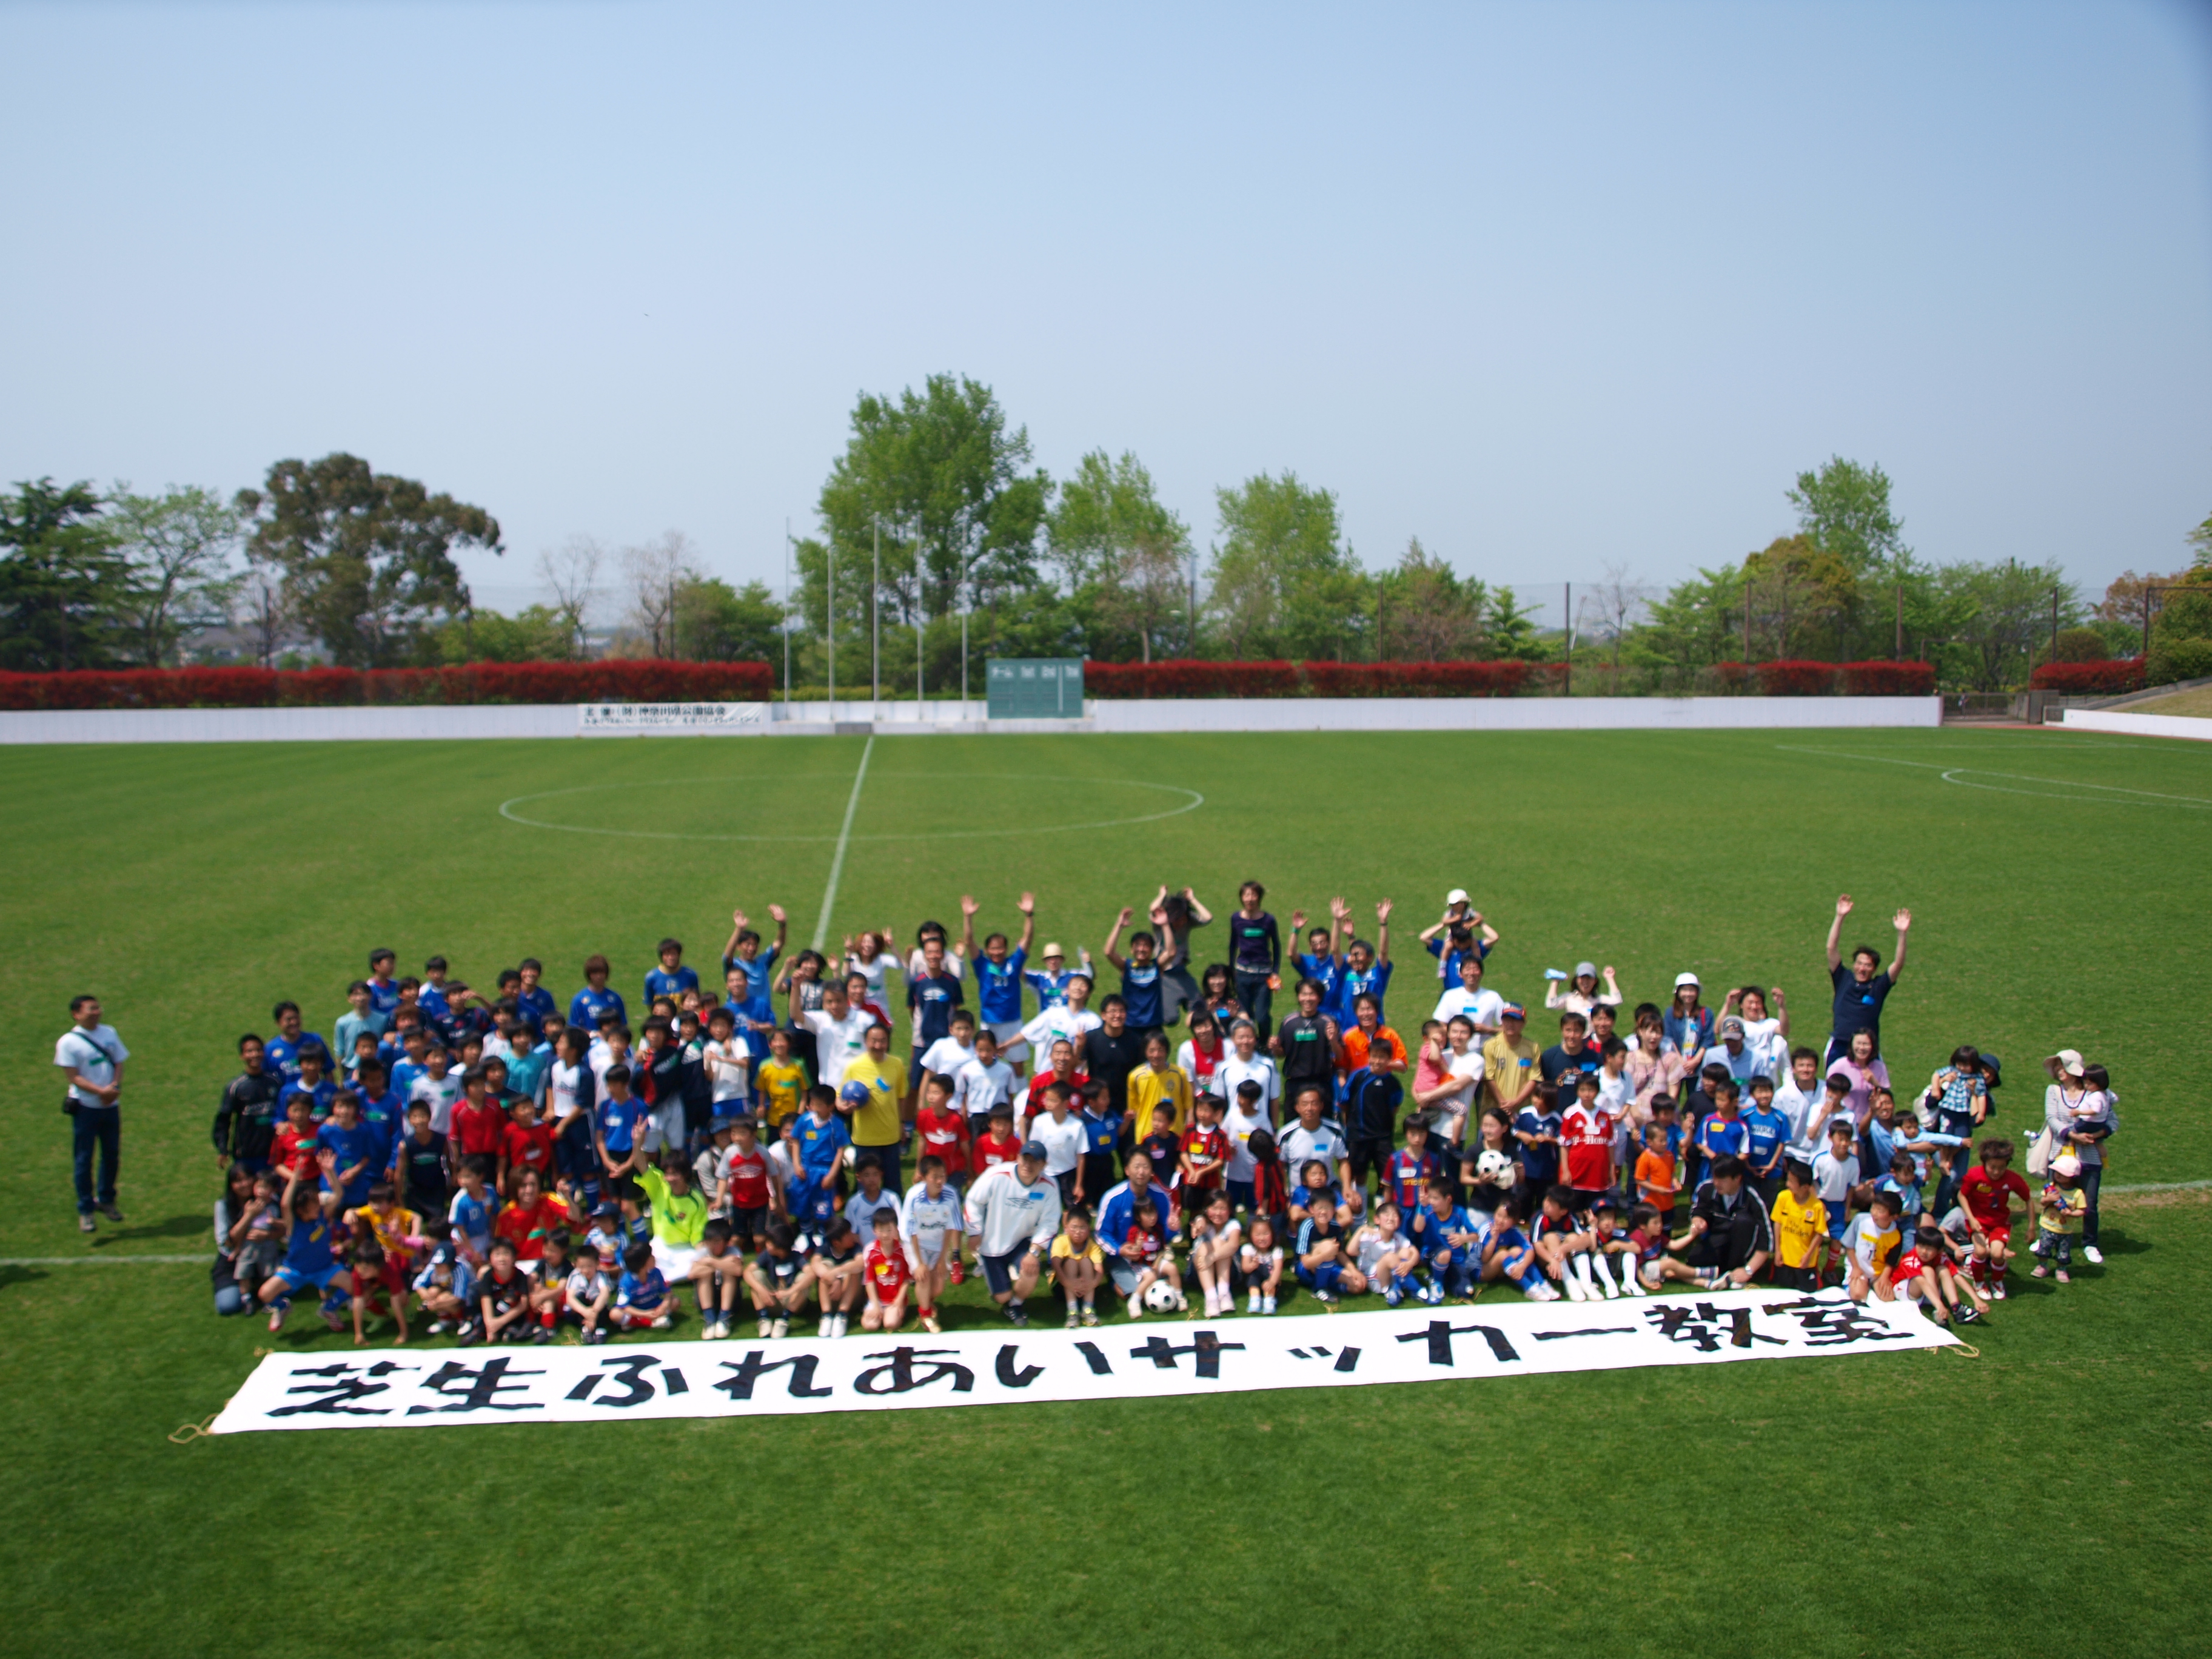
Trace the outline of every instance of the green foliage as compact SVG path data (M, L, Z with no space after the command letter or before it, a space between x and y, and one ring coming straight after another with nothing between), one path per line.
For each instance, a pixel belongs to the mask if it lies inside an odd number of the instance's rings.
M2152 647L2146 666L2146 681L2152 685L2167 684L2182 680L2212 677L2212 638L2160 640Z
M2198 568L2212 568L2212 515L2209 517L2189 533L2185 539L2196 550L2193 561L2194 566Z
M736 589L720 579L707 578L688 571L675 584L673 640L676 655L684 659L709 661L781 660L784 608L763 582L753 581Z
M123 624L132 639L131 655L144 666L174 665L183 636L195 629L222 625L228 620L240 580L230 565L243 532L238 509L204 488L173 486L161 495L137 495L118 483L108 520L118 551L130 565L131 579L121 607Z
M441 663L550 661L574 660L574 636L562 613L555 606L532 605L510 617L492 611L477 611L444 622L433 630L437 659Z
M969 592L979 607L1036 581L1036 544L1053 486L1042 469L1029 470L1032 453L1025 427L1012 429L991 389L963 377L933 374L920 394L908 388L896 398L863 393L851 417L852 436L822 489L817 507L828 544L835 546L840 587L858 594L869 580L877 525L881 524L882 604L885 615L906 622L953 611ZM827 556L823 542L798 544L802 613L820 616Z
M1103 450L1085 455L1073 477L1063 484L1047 522L1048 545L1088 623L1091 653L1110 659L1135 655L1149 662L1157 646L1191 654L1190 535L1182 520L1158 500L1152 477L1132 453L1112 461Z
M1341 539L1336 499L1329 490L1307 487L1287 471L1280 478L1263 474L1216 491L1222 543L1215 548L1209 574L1209 614L1218 629L1225 655L1233 660L1278 658L1358 659L1371 653L1372 598L1368 579Z
M1867 466L1834 456L1816 471L1802 472L1786 498L1798 509L1800 533L1819 549L1838 557L1855 576L1865 576L1910 556L1911 550L1902 543L1902 521L1896 517L1890 505L1891 480L1879 465Z
M2161 642L2212 638L2212 567L2199 564L2173 578L2174 586L2158 595L2154 611L2152 644L2155 649Z
M2047 640L2033 653L2033 662L2038 665L2052 660L2067 663L2106 660L2109 653L2105 635L2094 625L2063 628L2058 635L2055 657Z
M2009 560L1999 565L1960 562L1939 568L1937 585L1960 619L1955 629L1939 650L1939 677L1942 684L1994 693L2024 684L2039 645L2047 650L2051 628L2053 589L2058 590L2057 622L2062 629L2079 623L2085 613L2076 593L2057 565L2027 565Z
M437 623L468 610L469 592L452 556L457 547L481 547L501 554L499 523L483 509L428 490L417 481L374 472L365 460L340 452L310 463L289 459L270 466L263 489L240 491L236 504L252 523L247 556L280 574L290 613L312 629L339 666L398 665L430 654L428 634Z
M13 494L0 498L0 667L20 672L50 672L111 665L126 659L132 643L129 608L132 580L129 563L118 552L115 528L103 517L104 501L86 481L57 488L50 477L20 483Z

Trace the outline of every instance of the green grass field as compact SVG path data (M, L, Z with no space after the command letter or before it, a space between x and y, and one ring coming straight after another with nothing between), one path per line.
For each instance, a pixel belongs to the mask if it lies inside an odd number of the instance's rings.
M1960 1352L1242 1396L772 1419L166 1439L220 1407L270 1340L260 1321L212 1316L204 1267L125 1259L206 1253L217 1171L207 1130L238 1036L290 996L325 1032L372 944L445 956L471 981L534 953L565 998L587 952L607 952L629 996L665 932L709 957L735 905L786 904L799 945L811 937L862 739L7 750L0 757L18 822L0 940L14 1148L5 1174L1 1269L0 1399L13 1431L0 1507L0 1651L398 1655L757 1649L783 1654L1611 1653L1955 1655L2052 1644L2157 1656L2198 1650L2212 1581L2202 1502L2212 1482L2205 1191L2106 1194L2106 1268L2016 1294ZM1544 967L1611 961L1632 1000L1656 999L1678 970L1786 988L1808 1037L1826 1028L1821 938L1838 890L1885 952L1892 908L1915 910L1910 968L1885 1020L1886 1052L1903 1087L1968 1040L2005 1058L2002 1129L2039 1115L2039 1055L2073 1045L2111 1066L2124 1106L2114 1187L2212 1177L2212 1133L2191 1059L2205 1052L2212 750L2145 738L1945 732L876 739L831 928L956 917L963 890L1010 928L1019 890L1036 891L1042 935L1098 948L1115 911L1170 880L1227 909L1240 878L1259 875L1278 914L1395 897L1405 943L1463 884L1503 933L1490 983L1540 1002ZM96 990L131 1046L120 1228L76 1233L52 1047L77 990ZM1393 1018L1418 1018L1430 964L1406 950ZM332 1345L310 1317L280 1340Z

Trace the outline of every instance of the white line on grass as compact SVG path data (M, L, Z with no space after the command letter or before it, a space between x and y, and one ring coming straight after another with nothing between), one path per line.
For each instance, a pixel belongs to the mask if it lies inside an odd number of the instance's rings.
M2212 1187L2212 1179L2197 1179L2180 1182L2125 1184L2117 1184L2099 1188L2100 1194L2137 1194L2202 1189Z
M2120 805L2171 804L2193 808L2212 807L2212 799L2179 796L2075 780L2058 779L1901 758L1778 744L1777 750L1936 770L1944 782L1997 793L2008 793L2042 799L2069 799L2092 804ZM1973 777L2041 782L2067 790L2102 791L2100 795L2055 795L2047 791L2009 790L1996 785L1969 781ZM2112 799L2112 796L2124 796L2135 799Z
M836 892L872 748L873 736L868 737L854 781L830 868L811 948L818 952L823 949L828 937Z

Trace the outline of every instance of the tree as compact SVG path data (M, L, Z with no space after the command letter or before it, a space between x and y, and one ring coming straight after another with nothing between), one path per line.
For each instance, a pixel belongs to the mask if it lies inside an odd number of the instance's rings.
M561 618L571 641L570 656L580 659L586 653L586 617L604 560L604 550L592 537L574 536L557 551L545 550L539 555L539 574L554 597L553 610Z
M1216 492L1223 542L1215 548L1209 574L1209 611L1218 620L1231 658L1285 654L1299 659L1348 658L1369 654L1359 647L1371 627L1372 607L1368 582L1355 557L1341 544L1336 499L1331 491L1305 487L1291 471L1279 478L1262 474Z
M565 616L554 606L532 605L510 617L494 611L473 611L441 624L437 635L440 660L451 664L574 659L574 636Z
M1602 581L1585 586L1582 609L1584 617L1595 617L1595 626L1584 629L1611 647L1612 667L1617 673L1620 667L1623 647L1633 623L1646 609L1648 596L1642 585L1632 580L1626 566L1608 564Z
M841 618L869 584L877 525L883 531L881 604L888 619L906 623L958 610L963 599L981 605L1036 581L1036 544L1053 488L1046 472L1029 470L1033 456L1025 428L1011 429L990 388L961 376L932 375L919 394L909 387L895 398L862 393L851 416L852 435L823 487L817 506L824 538L799 543L793 551L805 593L797 607L803 615L821 616L828 551L835 549Z
M204 488L173 486L159 496L137 495L122 483L115 487L109 520L118 551L129 563L132 578L125 607L126 624L134 639L131 653L149 666L173 665L178 659L179 640L187 632L229 622L240 584L230 564L240 542L243 526L238 510Z
M1095 655L1127 655L1108 644L1133 639L1139 656L1146 662L1171 634L1190 653L1188 572L1191 539L1185 522L1158 500L1153 477L1132 453L1125 452L1116 461L1099 449L1084 456L1073 477L1063 484L1046 522L1047 545L1072 594L1095 620L1102 636L1090 641Z
M1902 542L1902 523L1893 513L1890 502L1891 481L1879 465L1867 466L1836 456L1815 471L1801 472L1786 497L1798 510L1800 533L1820 549L1839 558L1856 577L1863 577L1911 552Z
M648 655L656 659L672 658L676 654L676 641L672 624L675 617L677 585L690 574L690 546L682 532L671 529L653 541L625 548L618 555L632 602L628 621L649 641Z
M1416 662L1459 660L1476 656L1482 647L1487 586L1478 579L1461 579L1448 562L1427 552L1417 536L1412 537L1397 566L1376 576L1382 659Z
M0 500L0 667L23 672L49 672L110 665L130 642L126 623L132 576L128 564L115 550L115 531L102 515L105 503L87 481L57 488L50 477L20 483L13 494Z
M1751 657L1794 659L1801 654L1841 655L1846 647L1848 629L1861 604L1857 576L1851 562L1806 535L1777 538L1765 549L1746 556L1740 603L1749 609Z
M2077 597L2058 566L2023 565L2015 560L1996 565L1963 562L1938 568L1938 585L1958 605L1963 619L1951 639L1943 665L1950 677L1984 693L2004 690L2025 680L2038 646L2047 647L2051 629L2053 589L2059 590L2058 622L2062 629L2079 621L2083 614Z
M711 661L765 660L781 651L785 611L765 584L755 580L736 590L722 580L705 577L688 568L676 582L673 640L685 659Z
M2193 562L2194 568L2203 568L2212 565L2212 515L2209 517L2191 531L2185 539L2196 549Z
M498 521L483 509L430 491L417 481L375 472L366 460L340 452L311 463L289 459L271 465L263 489L240 491L235 504L252 524L247 557L281 574L288 610L319 638L335 662L346 666L386 666L422 656L436 623L469 609L469 592L452 556L459 548L477 547L502 555Z

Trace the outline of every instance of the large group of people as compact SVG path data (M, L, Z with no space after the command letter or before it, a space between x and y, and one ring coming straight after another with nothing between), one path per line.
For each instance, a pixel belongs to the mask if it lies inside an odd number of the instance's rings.
M1884 1006L1905 969L1911 913L1897 911L1893 952L1839 947L1852 900L1839 896L1825 947L1832 994L1826 1030L1797 1034L1781 987L1708 988L1695 972L1632 1007L1611 965L1549 970L1538 1008L1486 983L1501 933L1455 889L1401 975L1385 899L1368 938L1343 900L1279 926L1255 880L1218 919L1187 888L1113 917L1097 957L1037 939L1034 897L1019 896L1018 932L977 933L978 903L963 897L957 934L938 921L849 937L835 954L789 948L784 911L768 906L769 937L737 911L712 983L665 938L633 1005L597 955L563 1006L531 959L474 986L436 957L404 977L392 950L373 950L325 1038L280 1000L267 1034L245 1035L212 1127L224 1184L216 1208L216 1307L265 1312L274 1331L304 1294L333 1330L451 1334L462 1343L583 1340L695 1324L701 1336L943 1328L950 1291L974 1275L1007 1322L1274 1313L1286 1300L1439 1303L1506 1287L1528 1298L1591 1300L1767 1283L1915 1303L1944 1323L1987 1318L2023 1255L2033 1277L2063 1282L2098 1253L2098 1182L2118 1119L2110 1077L2069 1048L2048 1059L2044 1121L2024 1150L1995 1125L1997 1058L1962 1042L1916 1088L1894 1085L1881 1039ZM79 997L57 1052L76 1125L80 1224L120 1219L114 1188L125 1047L94 998ZM1220 927L1224 959L1194 971L1205 930Z

